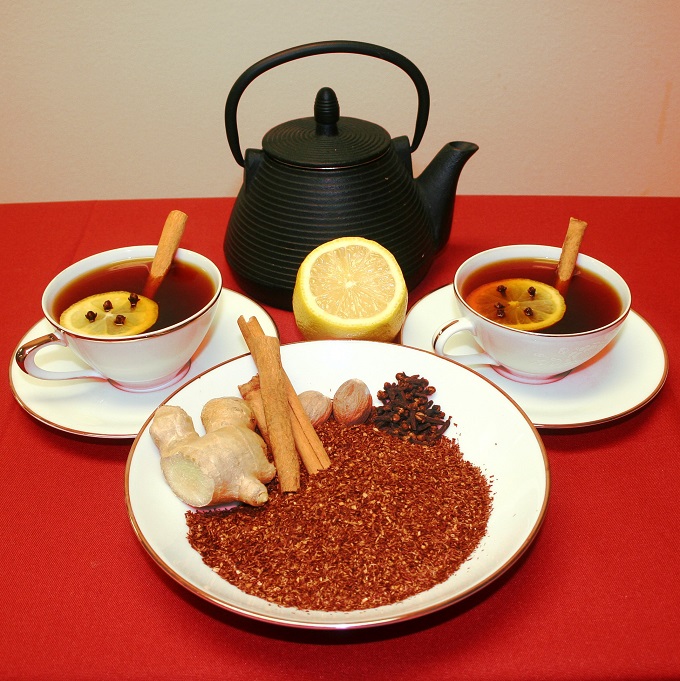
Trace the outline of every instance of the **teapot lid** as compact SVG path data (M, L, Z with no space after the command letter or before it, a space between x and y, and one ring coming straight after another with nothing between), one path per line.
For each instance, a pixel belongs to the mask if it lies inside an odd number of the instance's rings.
M328 169L353 166L372 161L386 152L392 141L387 131L377 124L354 118L340 116L337 97L331 88L324 87L317 94L314 106L314 117L296 119L276 126L265 135L262 142L263 150L269 155L279 161L293 165L311 168Z

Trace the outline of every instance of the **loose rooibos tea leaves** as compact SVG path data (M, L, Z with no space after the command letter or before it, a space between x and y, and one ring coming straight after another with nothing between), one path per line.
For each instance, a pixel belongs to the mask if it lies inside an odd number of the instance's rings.
M243 591L281 605L311 610L344 611L371 608L398 602L429 589L449 578L469 557L485 534L492 504L490 484L478 468L464 459L456 443L444 437L428 446L405 441L365 424L345 426L331 419L318 429L333 466L307 477L299 493L284 495L273 485L268 503L262 507L241 506L233 510L189 511L186 515L189 542L216 573Z

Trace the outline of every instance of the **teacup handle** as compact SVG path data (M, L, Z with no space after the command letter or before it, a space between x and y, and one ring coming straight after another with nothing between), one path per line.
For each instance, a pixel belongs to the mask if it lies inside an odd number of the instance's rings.
M58 334L53 332L27 342L18 348L15 354L15 360L20 369L29 375L39 379L48 380L62 380L86 378L94 378L103 379L104 377L92 369L86 369L75 371L52 371L43 369L36 365L35 359L39 351L51 345L57 345L67 347L67 342Z
M464 354L452 354L446 353L444 349L447 342L453 335L466 331L475 335L474 325L468 320L464 318L450 320L436 330L432 338L432 345L436 354L440 356L452 359L457 362L466 366L485 365L499 365L499 362L484 352L476 352Z

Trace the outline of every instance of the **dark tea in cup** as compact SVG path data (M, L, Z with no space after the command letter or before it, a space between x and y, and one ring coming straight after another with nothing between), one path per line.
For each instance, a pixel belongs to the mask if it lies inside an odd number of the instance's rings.
M566 311L560 321L548 327L532 332L547 334L569 334L580 333L603 327L615 321L620 315L623 309L623 303L618 293L610 284L597 274L582 267L577 267L573 274L565 297ZM530 279L554 286L558 261L542 258L530 258L526 257L499 261L482 266L468 275L461 285L461 292L466 302L470 293L478 287L498 280L519 278Z
M158 320L146 332L151 332L172 326L189 318L202 309L214 297L215 289L213 282L207 273L193 264L174 260L154 298L158 306ZM71 281L56 295L52 307L53 316L58 319L64 310L76 302L94 294L111 291L128 291L142 294L151 266L152 259L139 258L117 262L87 272Z

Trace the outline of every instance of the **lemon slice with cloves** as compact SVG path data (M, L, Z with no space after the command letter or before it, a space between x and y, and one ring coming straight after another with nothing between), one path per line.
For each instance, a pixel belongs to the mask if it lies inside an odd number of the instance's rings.
M114 291L89 296L73 304L62 313L59 320L60 325L68 330L82 335L105 338L130 336L142 333L152 327L158 317L158 306L156 302L144 296L124 291Z
M564 299L557 289L543 282L522 278L510 278L491 282L480 286L471 292L465 299L469 306L486 318L502 325L525 331L538 331L549 327L561 320L567 308Z

